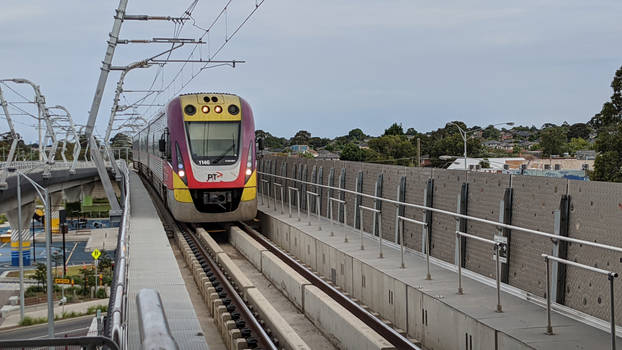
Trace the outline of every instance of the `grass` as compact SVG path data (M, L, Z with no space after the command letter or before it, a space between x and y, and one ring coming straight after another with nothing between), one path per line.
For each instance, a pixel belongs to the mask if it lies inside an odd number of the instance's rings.
M107 305L101 305L97 306L92 306L87 309L87 312L74 312L76 311L69 312L65 312L61 315L55 315L54 319L59 320L79 317L87 315L91 315L96 314L98 309L103 312L107 312ZM35 318L30 317L26 315L23 320L19 322L19 326L27 326L45 323L47 322L47 317Z

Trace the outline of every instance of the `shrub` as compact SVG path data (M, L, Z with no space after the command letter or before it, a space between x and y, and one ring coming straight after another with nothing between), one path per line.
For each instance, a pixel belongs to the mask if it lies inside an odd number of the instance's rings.
M107 312L107 305L99 305L97 306L92 306L87 309L87 314L95 314L99 308L102 312Z
M106 288L101 288L97 290L96 297L102 299L107 298Z
M19 325L22 326L26 326L38 324L45 323L47 322L47 318L44 317L40 318L34 318L27 316L25 316L23 320L19 322Z
M41 286L31 286L27 288L25 292L25 297L32 297L36 295L38 293L44 292L46 290Z

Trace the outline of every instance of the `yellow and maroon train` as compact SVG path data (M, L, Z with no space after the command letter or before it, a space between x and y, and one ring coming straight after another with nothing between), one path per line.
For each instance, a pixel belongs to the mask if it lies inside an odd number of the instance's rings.
M250 105L237 95L221 93L197 93L178 96L169 102L162 113L149 122L147 126L133 137L133 158L135 168L150 181L176 220L183 222L228 222L240 220L249 220L255 217L257 212L255 131L253 115Z

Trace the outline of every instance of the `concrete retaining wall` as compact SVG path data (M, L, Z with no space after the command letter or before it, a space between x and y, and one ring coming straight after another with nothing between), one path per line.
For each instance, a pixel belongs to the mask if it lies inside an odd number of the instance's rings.
M395 325L398 330L402 330L411 338L417 339L429 350L457 349L532 349L530 346L479 322L421 290L407 285L401 281L389 276L377 268L352 257L325 243L275 218L264 215L260 218L263 226L262 231L266 236L271 237L270 230L288 231L292 241L313 241L316 247L317 257L312 259L322 263L318 271L330 280L333 268L337 285L372 311L378 313L380 317ZM335 338L339 343L351 340L350 333L343 328L349 321L334 315L335 309L332 304L316 305L316 299L333 301L328 296L316 293L310 295L309 289L315 291L315 286L304 286L304 312L321 329L330 329L329 335ZM495 338L504 340L495 347ZM465 335L468 340L470 348L465 347ZM354 343L357 349L365 345ZM310 264L306 259L300 259L303 263ZM291 254L297 254L292 249ZM329 306L332 310L325 310Z
M240 231L235 233L231 232L238 238L231 243L254 250L249 256L261 251L261 272L293 303L330 339L332 343L341 349L393 349L392 345L335 301L308 281L270 252L265 249L245 233ZM297 230L295 242L303 242L299 245L295 244L297 251L307 251L305 247L313 246L314 250L307 250L314 254L324 248L327 253L322 260L325 265L337 263L352 267L342 253L336 254L335 250L327 246L317 250L315 248L319 243L313 238ZM259 311L264 320L269 324L271 329L282 327L278 320L270 320L271 310ZM254 305L263 305L265 297L255 294L256 289L249 289L248 294ZM286 227L274 221L272 228L281 229ZM403 321L405 325L405 310L401 310ZM341 269L342 281L345 269ZM264 317L263 312L269 313ZM318 261L314 257L312 261ZM405 294L405 285L403 289Z

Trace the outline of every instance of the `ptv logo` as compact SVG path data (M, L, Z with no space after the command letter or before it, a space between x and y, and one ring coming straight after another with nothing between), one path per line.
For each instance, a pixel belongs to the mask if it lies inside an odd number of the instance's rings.
M211 173L207 174L207 181L214 181L222 177L223 175L223 173L219 171L215 173Z

